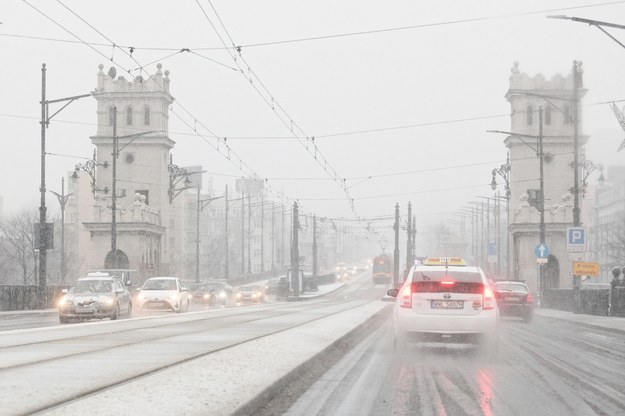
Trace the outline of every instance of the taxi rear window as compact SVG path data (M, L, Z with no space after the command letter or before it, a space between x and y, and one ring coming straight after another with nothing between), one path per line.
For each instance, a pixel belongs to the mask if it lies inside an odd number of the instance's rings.
M429 281L434 282L447 281L473 283L482 283L482 276L480 272L458 271L445 271L441 270L437 271L431 270L418 270L413 272L412 282L427 282Z

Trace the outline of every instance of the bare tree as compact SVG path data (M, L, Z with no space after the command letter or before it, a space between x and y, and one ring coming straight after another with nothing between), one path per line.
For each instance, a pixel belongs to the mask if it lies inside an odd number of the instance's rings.
M3 248L2 254L3 274L0 278L4 282L8 284L36 284L35 269L38 256L35 250L35 244L34 225L37 221L37 209L23 209L15 214L7 217L0 223L0 230Z

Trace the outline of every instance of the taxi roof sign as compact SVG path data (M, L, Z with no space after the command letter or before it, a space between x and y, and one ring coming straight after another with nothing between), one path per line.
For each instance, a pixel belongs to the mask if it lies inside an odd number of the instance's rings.
M423 263L424 265L435 266L466 266L466 263L464 259L460 257L427 257Z

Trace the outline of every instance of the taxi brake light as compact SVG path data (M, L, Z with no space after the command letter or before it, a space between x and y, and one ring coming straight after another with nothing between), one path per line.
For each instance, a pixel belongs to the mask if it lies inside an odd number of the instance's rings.
M486 286L484 286L483 305L483 309L486 310L494 309L495 305L494 296L494 294L490 287Z
M405 308L412 308L412 285L408 285L403 288L401 292L400 307Z
M440 281L441 285L450 286L450 285L454 285L456 283L453 281Z
M533 303L534 299L533 300L533 295L530 293L528 293L526 298L526 302L529 303Z

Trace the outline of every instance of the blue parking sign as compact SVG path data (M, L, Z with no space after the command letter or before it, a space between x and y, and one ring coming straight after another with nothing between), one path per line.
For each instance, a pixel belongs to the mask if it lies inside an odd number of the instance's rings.
M567 227L567 252L586 252L586 235L587 235L585 227Z

